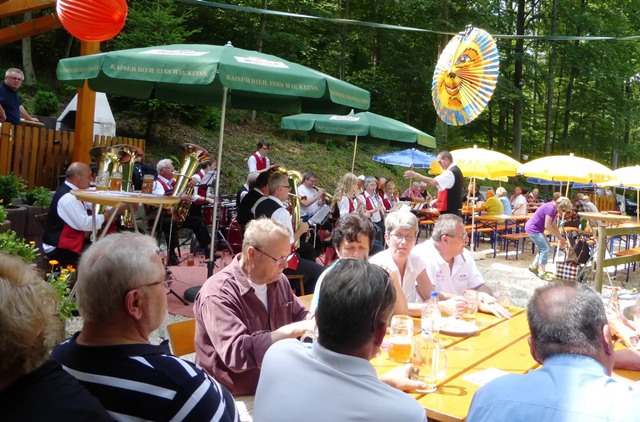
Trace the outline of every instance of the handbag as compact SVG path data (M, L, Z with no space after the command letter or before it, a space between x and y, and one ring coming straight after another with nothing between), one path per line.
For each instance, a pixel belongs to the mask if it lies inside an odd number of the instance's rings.
M578 264L573 261L567 261L563 262L556 262L556 277L560 279L572 281L576 281L577 277L577 272Z

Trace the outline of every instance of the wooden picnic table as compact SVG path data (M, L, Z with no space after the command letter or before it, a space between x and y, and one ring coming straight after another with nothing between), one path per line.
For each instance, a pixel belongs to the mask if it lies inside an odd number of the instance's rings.
M496 370L518 374L523 374L540 366L530 355L528 340L530 334L526 312L523 308L511 307L512 319L504 319L482 313L477 314L478 333L470 336L456 336L440 333L440 342L447 352L447 368L445 378L439 382L437 390L430 394L408 392L425 408L427 416L430 420L450 422L461 422L465 420L474 394L481 386L468 378L486 370L491 371ZM390 360L386 351L382 350L380 354L371 360L378 374L382 375L390 370L403 364ZM640 379L640 371L622 370L614 370L616 376L635 381ZM420 318L414 318L414 335L419 335ZM312 295L300 297L304 304L310 303Z

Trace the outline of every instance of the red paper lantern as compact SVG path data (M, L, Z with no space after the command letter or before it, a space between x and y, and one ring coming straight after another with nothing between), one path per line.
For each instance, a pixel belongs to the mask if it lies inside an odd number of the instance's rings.
M99 42L108 40L116 36L122 29L125 23L128 9L126 0L57 0L57 15L64 28L75 37L81 40L91 42Z

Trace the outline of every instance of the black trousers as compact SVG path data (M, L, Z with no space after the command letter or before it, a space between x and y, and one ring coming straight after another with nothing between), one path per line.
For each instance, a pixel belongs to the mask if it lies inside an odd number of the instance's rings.
M188 214L180 228L187 228L192 230L201 246L208 248L211 242L211 238L206 227L203 222L203 218L191 215ZM177 233L179 228L177 226L174 220L168 215L162 216L162 229L168 244L170 253L175 253L175 250L179 245Z
M65 268L70 265L77 269L78 267L78 263L80 258L80 254L69 250L60 248L56 248L51 252L46 254L49 261L50 260L55 260L59 262L61 268Z

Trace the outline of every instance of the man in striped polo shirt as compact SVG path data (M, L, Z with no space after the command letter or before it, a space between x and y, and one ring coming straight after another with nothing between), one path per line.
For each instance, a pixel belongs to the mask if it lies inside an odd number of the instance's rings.
M77 293L78 308L84 320L82 331L57 346L52 353L53 358L61 364L65 370L75 377L96 397L115 420L192 421L240 421L233 397L225 388L194 364L171 355L168 344L155 345L149 344L149 334L161 326L166 316L168 283L154 238L134 233L120 233L108 236L92 245L82 256L78 270Z

